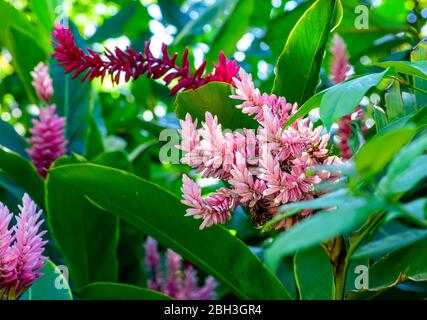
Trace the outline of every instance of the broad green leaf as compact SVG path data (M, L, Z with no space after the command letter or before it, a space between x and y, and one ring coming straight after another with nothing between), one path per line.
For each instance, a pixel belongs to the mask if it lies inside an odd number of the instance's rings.
M424 180L427 176L427 155L423 155L418 157L414 159L409 168L400 174L394 179L388 192L389 194L393 194L406 192L410 190L416 186L420 182Z
M92 90L91 95L89 114L88 116L90 123L89 127L86 133L85 146L85 155L89 160L105 151L104 140L107 131L102 114L102 109L100 101L99 96L100 95L93 91Z
M86 300L172 300L172 298L159 292L152 290L135 286L125 284L115 283L101 282L96 283L92 283L85 287L79 291L79 296Z
M299 291L301 300L329 300L333 299L334 293L334 281L333 268L325 251L320 245L306 250L297 252L294 257L294 272L298 290Z
M296 283L295 275L294 270L294 260L292 256L288 257L286 257L282 260L278 269L276 273L278 277L283 284L289 291L292 296L293 299L298 299L298 289Z
M375 136L364 145L355 156L355 162L357 171L361 174L366 176L375 174L384 169L387 163L392 160L396 153L413 138L416 132L416 129L406 128L391 130L383 135Z
M162 13L162 17L166 22L175 26L180 30L184 27L189 20L191 20L187 13L182 12L179 3L173 0L158 0L158 4L160 8Z
M427 225L427 198L419 198L408 203L402 204L395 204L390 208L388 213L384 220L384 225L394 220L399 218L403 218L408 221L424 229Z
M393 85L391 87L385 95L385 102L387 114L387 118L388 118L390 122L399 119L404 116L405 116L406 113L404 107L403 100L401 95L400 86L398 81L394 81Z
M392 122L377 133L377 137L378 136L390 131L396 130L400 128L404 128L412 125L419 130L423 129L423 128L427 127L427 108L421 108L421 109L413 112Z
M58 0L37 0L35 1L31 1L31 7L33 12L37 18L38 22L47 34L49 34L53 31L55 16L55 9L58 4Z
M263 41L268 44L274 56L279 56L285 45L289 35L292 30L302 16L308 8L312 5L314 1L310 0L300 4L294 9L290 11L284 12L269 20L267 27L267 31L264 37Z
M373 112L374 116L375 124L377 131L381 130L383 128L388 124L388 120L385 112L381 107L373 105Z
M272 270L276 270L282 258L299 250L304 250L320 244L337 236L353 230L366 220L370 215L382 207L382 201L375 198L367 200L360 197L359 199L345 203L334 211L317 213L309 219L305 219L288 230L280 234L266 250L265 255L265 259L266 263Z
M295 122L298 119L307 115L312 110L320 106L321 103L326 90L324 90L316 94L308 100L301 106L299 107L297 111L292 117L288 119L285 125L286 126L288 126Z
M143 248L144 234L139 229L120 218L119 227L119 239L118 248L119 270L119 282L127 283L144 287L147 285L145 274L141 266L141 262L143 258ZM126 155L123 151L116 151L112 152L106 152L101 154L92 160L93 163L119 169L130 172L134 171L133 166L128 159Z
M19 300L73 300L73 296L71 291L69 287L68 280L64 276L60 268L54 264L51 260L46 260L44 268L40 272L43 274L24 294Z
M317 198L312 200L296 202L287 204L280 207L279 211L280 215L269 221L263 226L263 230L268 230L272 226L278 222L290 216L294 215L302 210L309 209L321 209L325 208L334 207L343 203L347 201L352 201L357 200L357 198L349 195L347 190L343 189L340 189L337 191L329 193L322 197Z
M230 234L228 230L220 226L215 226L203 231L199 230L200 222L185 216L185 207L176 196L156 185L123 171L94 165L70 165L51 170L50 177L50 182L55 181L85 196L98 206L111 212L157 239L163 246L170 248L215 278L226 286L242 299L291 299L290 295L278 280L242 242Z
M322 121L327 128L330 128L332 124L343 116L349 114L355 110L368 90L380 83L388 71L388 69L380 73L376 73L363 76L341 83L330 88L325 91L320 104L320 116Z
M110 38L114 38L126 34L127 25L132 22L133 19L138 19L140 28L144 28L139 31L148 31L148 27L149 17L145 8L138 2L133 2L128 5L120 9L117 14L106 20L104 22L97 30L93 36L89 40L89 42L101 42Z
M28 156L26 150L28 147L27 143L23 137L18 134L12 125L0 119L0 145L9 149L19 154L22 158L28 159Z
M342 18L342 8L340 0L318 0L307 10L297 23L290 33L283 50L278 60L276 68L276 75L273 88L273 93L280 96L284 96L291 103L297 102L300 106L313 95L319 82L319 75L323 57L329 34L340 22Z
M88 201L80 191L57 179L55 175L49 174L46 184L46 205L48 213L48 221L51 233L69 269L71 279L77 288L81 288L93 282L102 281L109 281L114 282L118 281L118 261L117 254L119 235L119 221L115 216L95 206ZM74 159L68 158L68 163L76 163Z
M195 90L191 90L178 94L176 98L175 105L176 105L175 112L178 118L184 119L187 113L190 113L193 119L197 118L199 122L204 121L206 112L210 112L214 116L218 116L219 121L224 129L257 128L258 126L257 122L247 115L242 113L241 110L235 107L239 102L228 97L234 92L232 86L228 84L219 82L211 82Z
M417 91L413 92L415 93L416 106L418 109L424 107L427 103L427 94L425 93L427 90L427 79L422 79L418 77L413 77L414 85L417 89L424 90L424 92ZM411 53L411 62L418 62L427 61L427 39L424 39L419 43Z
M16 153L6 148L0 146L0 168L9 179L28 193L32 198L40 207L44 207L44 183L34 167L28 160L26 160Z
M403 248L408 246L427 237L427 230L422 230L412 229L407 231L396 233L385 237L375 241L370 242L358 248L351 258L355 259L371 257L376 257L381 256L395 250Z
M414 62L402 61L385 61L387 62L382 62L375 64L378 66L384 68L391 68L391 67L395 68L397 72L406 74L421 78L427 80L427 61L418 61Z
M412 166L412 171L415 170L416 172L418 166L419 165L423 166L422 160L413 166L413 162L415 158L421 155L427 148L427 134L425 134L419 138L415 140L407 146L403 147L401 151L395 155L388 169L386 174L380 181L378 187L378 191L382 194L392 194L398 192L400 182L402 181L402 178L398 179ZM406 183L410 183L412 181L406 181ZM393 138L390 142L394 143ZM423 171L418 172L422 175ZM397 133L400 131L394 131ZM419 167L420 170L423 167Z
M230 1L218 0L214 4L210 6L204 11L200 15L197 19L190 19L180 31L176 36L174 40L175 45L182 45L183 40L192 35L203 32L203 26L207 24L213 24L219 16L224 15L224 8L228 8ZM234 4L236 0L232 0L230 4Z
M412 245L408 248L403 248L395 251L372 265L369 271L369 289L373 291L391 287L408 279L416 281L427 281L427 254L421 254L427 252L427 239L424 239Z
M236 44L249 28L249 24L250 18L255 7L255 0L236 0L231 10L230 14L225 17L226 21L221 27L212 41L209 52L206 57L206 61L216 61L220 51L224 52L226 56L232 55L236 49Z
M35 95L34 90L31 84L32 80L30 73L38 63L47 59L47 54L40 45L40 41L36 41L29 33L11 25L7 33L7 40L5 40L5 45L10 52L13 58L13 65L25 88L30 101L35 102L37 101Z

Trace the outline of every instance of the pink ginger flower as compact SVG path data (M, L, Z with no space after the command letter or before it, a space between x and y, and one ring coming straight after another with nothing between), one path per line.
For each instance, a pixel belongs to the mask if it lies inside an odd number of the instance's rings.
M73 73L73 79L83 73L82 81L88 79L91 81L96 78L104 79L105 76L109 75L113 83L118 84L122 74L128 82L131 78L136 79L145 74L147 78L162 79L166 86L176 80L170 92L172 96L180 91L192 90L212 81L223 81L232 84L232 78L236 76L237 72L236 63L232 61L227 61L223 53L220 54L219 60L219 64L215 66L214 73L205 75L206 61L201 64L193 74L191 74L190 63L188 57L188 49L185 49L181 59L181 63L177 62L178 58L177 54L170 56L165 44L162 45L162 56L158 58L154 56L150 49L150 41L145 42L145 50L142 52L138 52L129 47L123 51L117 47L113 50L106 50L103 58L95 51L88 49L88 53L77 47L73 35L70 30L57 23L53 32L53 44L55 52L53 55L58 61L59 65L65 68L65 73Z
M53 94L53 89L52 80L49 74L49 67L42 62L40 62L31 73L33 80L32 84L39 98L46 104L48 104Z
M160 254L158 250L158 246L157 241L148 236L145 245L146 254L145 259L145 265L149 275L154 280L149 280L148 284L151 289L163 292L165 294L179 300L213 300L217 284L214 278L210 276L206 278L204 286L198 287L198 281L197 272L192 265L188 265L184 269L183 264L182 257L169 248L166 252L165 270L162 270ZM162 275L164 271L166 276Z
M338 84L348 79L353 74L351 66L349 62L349 54L344 40L337 34L335 34L332 40L330 50L331 54L332 54L330 62L330 73L333 83ZM349 142L352 133L351 124L353 120L351 115L347 115L342 117L338 123L338 128L336 133L339 138L339 142L337 144L340 154L343 159L350 159L352 155L352 151ZM356 109L355 118L363 119L363 113L360 106Z
M259 89L255 88L252 79L252 75L245 72L244 68L240 68L240 79L234 77L234 83L236 87L236 90L235 94L230 96L232 99L243 100L242 104L236 106L237 108L242 109L242 112L251 116L254 115L254 118L259 121L264 121L264 106L268 106L269 110L278 117L281 126L283 126L293 113L295 113L297 108L297 104L289 104L284 97L278 97L274 95L262 94L260 93Z
M352 73L351 68L349 61L349 54L347 50L347 47L343 39L337 34L332 38L330 50L331 54L332 54L330 62L330 74L335 85L336 84L340 83L346 80L350 77Z
M267 221L277 216L279 207L284 204L315 198L317 196L314 185L327 180L333 180L338 177L319 172L313 175L306 175L307 169L319 165L340 160L331 156L328 148L329 134L324 134L321 126L315 127L308 117L299 119L283 130L284 123L297 111L297 105L288 103L284 97L263 94L254 86L251 75L240 69L240 79L234 78L236 91L232 98L243 101L238 107L244 113L252 116L260 123L256 133L245 128L242 133L224 133L216 116L206 113L205 118L201 123L201 128L197 128L197 123L187 114L186 119L181 121L183 144L180 148L185 152L182 162L188 164L205 177L221 178L230 185L230 189L221 189L216 193L206 198L201 197L201 188L185 175L183 177L183 203L189 207L186 215L203 220L201 229L219 223L223 224L231 218L231 213L238 204L248 208L252 220L260 227ZM278 228L287 227L312 213L312 211L306 210L277 224Z
M33 127L31 130L30 128L31 138L27 140L32 147L27 151L38 171L41 176L45 178L48 170L57 159L66 154L66 146L68 142L64 137L64 132L65 118L59 116L55 113L56 109L56 105L50 105L40 110L40 120L33 120Z
M42 269L47 258L43 256L44 248L47 241L43 241L43 237L47 231L41 231L40 228L44 221L40 219L42 212L41 210L37 211L36 205L26 193L23 198L23 204L19 207L20 213L16 219L16 225L11 229L7 228L11 220L11 215L6 207L0 204L0 229L1 233L0 242L0 299L18 299L26 289L30 287L41 275L38 271Z
M202 219L203 221L199 229L204 229L205 227L209 227L213 225L226 223L231 217L230 211L234 208L235 210L235 202L232 193L227 189L223 188L218 190L218 193L209 196L205 198L202 198L201 193L201 188L192 180L185 174L183 176L183 185L182 190L184 198L181 202L190 207L186 211L186 216L191 216L197 219Z

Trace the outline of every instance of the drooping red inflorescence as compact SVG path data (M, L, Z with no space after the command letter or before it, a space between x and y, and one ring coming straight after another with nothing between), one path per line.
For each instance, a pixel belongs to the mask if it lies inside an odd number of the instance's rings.
M73 79L83 73L82 81L88 79L91 81L96 78L104 79L105 76L110 75L113 83L118 84L123 73L126 82L132 78L136 80L140 76L145 74L147 78L160 79L161 77L167 86L175 80L179 81L171 87L171 95L176 94L178 91L185 90L195 89L211 81L220 81L232 84L232 78L236 76L238 69L235 61L227 61L225 55L221 52L219 59L219 64L215 66L214 73L205 75L206 62L205 60L192 75L188 58L188 49L185 49L179 65L177 61L178 57L177 53L170 56L164 43L162 46L162 55L159 59L153 55L150 49L150 41L145 42L145 52L138 52L129 47L124 51L116 47L113 51L106 49L104 59L96 52L88 48L88 54L76 46L73 35L69 29L57 23L53 32L53 43L55 51L53 55L58 61L59 65L65 68L66 73L73 73Z

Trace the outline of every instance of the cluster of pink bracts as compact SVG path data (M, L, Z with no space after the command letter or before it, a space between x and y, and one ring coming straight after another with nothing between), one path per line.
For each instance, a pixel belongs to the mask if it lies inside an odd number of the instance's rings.
M166 251L166 260L164 268L162 268L160 256L157 245L157 241L150 237L148 237L145 243L145 266L150 277L148 284L151 289L159 291L175 299L182 300L210 300L214 298L217 284L213 277L209 276L206 278L204 286L198 287L198 280L197 271L190 265L183 269L181 256L169 249Z
M178 146L185 154L181 161L195 169L205 177L220 178L229 184L230 188L222 188L214 194L207 197L202 197L200 187L184 174L183 179L183 203L188 206L187 215L202 220L201 229L217 224L223 224L231 218L231 213L239 204L247 208L253 221L261 226L278 215L280 206L287 203L313 199L318 195L313 187L318 183L337 178L324 171L309 175L306 170L317 165L338 163L341 159L330 155L327 145L329 140L329 134L322 135L322 127L315 128L308 118L302 118L286 128L282 129L287 120L297 111L297 105L288 103L285 98L261 93L254 86L251 75L240 69L240 79L233 78L237 93L230 98L244 101L238 107L246 114L255 118L259 124L257 132L245 129L235 133L224 133L218 119L207 112L201 128L197 128L197 120L193 121L189 113L181 123L182 144ZM276 224L275 228L287 228L300 219L312 213L309 209L282 220Z
M330 74L334 84L338 84L348 79L352 75L351 68L349 61L349 54L344 40L337 34L335 34L331 43L330 51L332 55L330 63ZM346 160L351 158L352 152L349 142L352 132L351 123L353 122L352 115L347 115L338 120L338 128L336 132L338 139L337 145L340 152L341 157ZM354 113L354 118L361 119L363 118L363 112L359 106Z
M13 215L6 206L0 203L0 300L9 300L18 299L22 294L34 281L38 279L41 275L38 271L42 269L45 261L47 258L43 256L44 247L47 241L43 241L42 236L47 232L39 230L44 220L39 220L43 211L37 211L36 205L27 194L23 196L23 204L19 207L20 213L16 219L16 226L9 228Z
M56 113L56 106L53 104L48 104L53 94L52 80L49 75L49 69L45 64L39 63L31 74L33 78L33 86L38 96L44 105L41 109L39 119L33 119L33 128L29 130L32 136L27 140L32 147L27 151L35 166L38 172L42 177L46 177L47 171L58 158L66 154L66 149L67 141L64 137L65 118L59 117Z
M73 35L69 29L57 23L53 33L53 43L55 51L53 55L58 61L59 65L65 68L66 73L73 73L73 79L83 73L82 81L88 79L91 81L96 78L104 79L105 76L110 75L113 83L118 84L123 73L126 81L138 79L141 75L145 74L147 78L160 79L168 86L174 79L178 82L170 89L172 95L181 90L186 90L195 89L211 81L219 81L231 83L232 78L236 76L238 70L236 61L227 61L225 55L221 52L218 65L215 65L214 72L210 74L204 75L206 64L205 60L192 75L190 71L190 64L188 58L188 49L185 49L180 65L176 61L178 57L176 53L171 57L168 53L167 46L163 43L162 50L162 55L159 59L153 55L150 49L150 41L145 42L145 52L137 52L129 47L124 51L118 48L113 51L107 49L104 55L104 59L95 51L88 49L88 54L76 46Z

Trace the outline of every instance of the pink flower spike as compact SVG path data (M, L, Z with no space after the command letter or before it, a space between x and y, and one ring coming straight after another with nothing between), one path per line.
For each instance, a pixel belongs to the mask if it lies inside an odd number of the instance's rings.
M44 221L39 219L42 214L42 210L37 211L36 205L26 193L23 198L23 204L19 207L20 213L16 219L17 223L13 230L13 244L0 256L0 260L7 265L1 267L3 272L7 271L1 275L0 282L1 286L8 296L8 298L15 299L19 298L24 291L42 275L39 272L43 267L47 257L43 256L44 248L47 241L43 241L43 237L47 231L41 231L40 228Z
M32 84L39 98L47 105L53 94L52 80L49 74L49 67L42 62L40 62L31 73L33 80Z
M194 267L190 265L185 270L183 283L182 290L178 298L180 300L212 300L215 295L215 291L217 284L214 278L210 276L206 278L205 283L203 287L199 288L197 283L198 281L197 272Z
M57 159L66 154L66 150L67 140L65 140L64 135L65 118L59 116L55 113L56 109L56 105L52 105L40 110L40 120L33 120L33 128L30 129L31 137L28 141L31 146L31 148L27 151L38 171L41 176L45 178L48 170Z
M217 284L213 277L207 277L204 286L199 288L197 273L193 266L189 265L184 270L182 257L172 250L167 248L165 259L160 257L157 247L157 241L148 236L145 243L145 263L149 278L148 282L151 289L163 292L165 294L179 300L205 300L212 299L215 295L215 291ZM165 270L166 277L160 276L161 270ZM153 266L157 271L152 272ZM155 257L153 260L153 253Z
M349 62L349 56L346 45L343 39L337 34L335 34L331 42L330 52L332 54L330 62L330 74L335 85L336 84L340 83L348 79L351 75L351 68Z
M183 193L183 198L182 203L190 207L186 211L186 216L191 216L197 219L202 219L203 221L200 227L202 229L218 224L223 224L231 218L230 210L236 206L234 198L231 192L227 189L221 189L217 191L219 192L206 198L201 198L201 190L194 181L184 174L183 177L183 186L181 190Z

